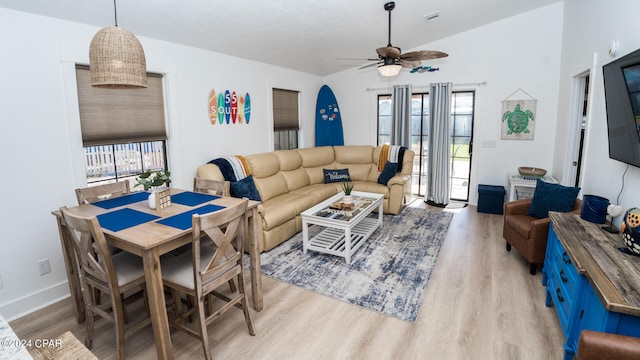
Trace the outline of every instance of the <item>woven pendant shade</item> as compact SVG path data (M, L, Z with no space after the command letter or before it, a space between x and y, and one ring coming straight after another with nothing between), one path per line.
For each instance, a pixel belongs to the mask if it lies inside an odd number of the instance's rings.
M140 43L133 33L125 29L116 26L112 26L101 29L94 37L91 42L89 54L90 64L91 85L95 87L116 89L121 88L147 88L146 67L146 63L144 51Z

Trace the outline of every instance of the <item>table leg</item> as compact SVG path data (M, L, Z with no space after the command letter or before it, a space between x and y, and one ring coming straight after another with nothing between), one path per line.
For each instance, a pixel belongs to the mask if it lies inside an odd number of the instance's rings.
M345 230L345 258L346 261L350 266L351 262L351 257L352 253L351 248L351 230L348 226Z
M309 235L308 228L309 226L306 220L302 220L303 241L303 253L306 254L308 249L309 241Z
M171 341L163 287L159 253L158 248L143 251L143 261L145 274L146 288L148 299L158 359L172 359L173 355L171 347Z
M249 230L250 244L249 257L250 255L250 271L251 277L252 297L255 311L261 311L263 308L263 304L261 274L261 268L259 246L259 240L262 233L260 225L260 221L257 206L250 209L249 218L250 220L248 226Z
M63 222L62 217L56 217L63 254L67 275L69 288L76 315L76 321L82 324L85 320L85 308L82 293L82 285L80 281L79 270L74 248L68 233L67 227Z

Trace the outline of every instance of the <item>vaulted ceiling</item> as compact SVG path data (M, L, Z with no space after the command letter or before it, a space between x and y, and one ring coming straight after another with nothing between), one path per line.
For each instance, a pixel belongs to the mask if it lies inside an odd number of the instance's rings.
M366 58L376 58L375 48L387 46L388 15L384 8L385 0L277 0L259 1L239 0L231 1L201 0L120 0L117 4L118 25L131 31L137 35L195 47L323 76L367 63ZM392 15L391 43L405 51L442 38L559 1L551 0L397 0ZM1 7L102 27L114 25L114 3L110 0L0 0ZM439 12L439 20L426 22L425 15Z

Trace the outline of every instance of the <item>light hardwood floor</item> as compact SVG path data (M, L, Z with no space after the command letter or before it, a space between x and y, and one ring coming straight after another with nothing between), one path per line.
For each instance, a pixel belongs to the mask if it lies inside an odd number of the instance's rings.
M389 317L264 277L264 311L252 313L257 333L255 337L249 335L241 311L232 311L209 328L210 343L216 359L561 359L563 355L563 335L554 309L545 307L545 290L541 283L541 270L534 276L529 275L529 265L516 251L506 252L502 231L502 216L478 212L471 206L458 211L453 219L430 280L417 322L411 323ZM21 339L51 339L70 329L82 342L84 338L84 326L76 323L70 300L65 300L10 323ZM126 340L127 359L152 359L156 358L150 326ZM115 337L111 323L98 321L92 351L101 359L115 359ZM198 359L204 356L199 341L180 332L172 332L173 353L177 359ZM442 211L418 200L411 205Z

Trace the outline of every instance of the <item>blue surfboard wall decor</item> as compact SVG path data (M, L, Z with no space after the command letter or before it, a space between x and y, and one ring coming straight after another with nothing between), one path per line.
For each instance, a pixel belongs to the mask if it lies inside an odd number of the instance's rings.
M337 101L333 92L327 85L323 85L318 94L316 108L316 122L315 124L316 146L321 146L344 145L344 139L341 115Z

